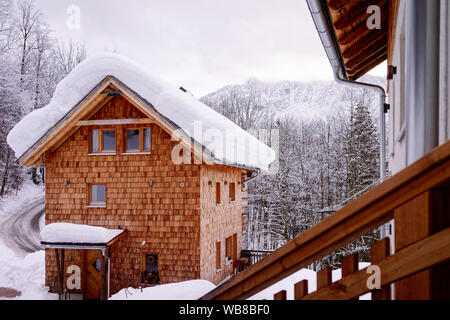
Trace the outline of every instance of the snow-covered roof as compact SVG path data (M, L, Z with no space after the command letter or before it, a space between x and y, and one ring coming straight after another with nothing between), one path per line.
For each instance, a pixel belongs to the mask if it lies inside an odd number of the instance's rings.
M125 231L120 229L108 229L103 227L59 222L57 223L52 223L45 226L41 231L41 243L46 245L53 244L60 244L75 245L79 244L88 245L105 245L109 242L117 237Z
M75 107L103 80L109 76L114 77L152 106L160 114L212 153L216 162L267 171L269 165L275 158L275 152L269 147L228 119L207 106L191 95L184 92L174 85L169 84L153 74L144 67L136 64L132 61L114 53L103 53L92 56L81 63L63 80L57 86L51 101L46 107L33 111L23 118L10 132L7 139L8 143L19 158L42 139L64 116Z

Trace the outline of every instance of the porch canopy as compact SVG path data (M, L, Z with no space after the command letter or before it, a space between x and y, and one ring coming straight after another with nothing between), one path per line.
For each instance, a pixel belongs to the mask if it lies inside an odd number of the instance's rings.
M59 298L63 300L64 282L64 276L65 270L64 266L65 254L65 249L97 250L101 250L100 262L101 266L100 295L100 300L110 297L110 255L110 246L126 234L126 230L118 229L110 229L102 227L78 224L58 222L49 224L44 227L41 232L41 246L44 248L51 248L55 249L55 253L58 276L59 294ZM106 276L106 269L109 274Z
M121 229L110 229L102 227L59 222L46 225L41 232L41 244L43 248L80 249L105 249L110 246L125 235L126 231Z

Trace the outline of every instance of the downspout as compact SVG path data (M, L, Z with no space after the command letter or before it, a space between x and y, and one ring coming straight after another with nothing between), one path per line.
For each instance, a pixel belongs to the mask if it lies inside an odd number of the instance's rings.
M380 155L379 159L380 165L380 183L384 181L386 177L386 125L385 112L387 111L387 107L385 103L386 97L385 89L380 86L372 84L360 82L344 79L341 75L342 73L338 70L334 73L335 81L341 84L361 88L365 88L377 91L379 95L379 124L380 128L379 143Z
M327 14L322 6L321 0L306 0L317 30L328 58L333 70L334 77L336 82L345 85L361 88L366 88L372 90L376 90L379 94L380 135L379 136L380 154L379 158L380 166L380 183L386 178L386 147L385 143L386 131L386 124L385 115L386 107L385 103L386 95L384 88L377 85L354 81L346 79L344 71L344 64L342 58L338 52L338 48L335 39L335 35L330 32L331 28ZM386 236L385 228L387 227L381 226L381 236L382 238Z
M107 266L108 270L107 279L107 295L106 300L110 298L110 278L111 280L110 275L110 258L109 256L105 257L107 258Z
M372 90L376 90L379 94L380 133L379 137L380 151L380 155L379 159L380 165L380 182L384 181L386 170L386 149L385 140L386 136L385 105L386 94L384 88L377 85L349 80L345 78L344 73L343 61L338 52L334 34L331 34L328 20L326 14L322 8L321 1L319 0L307 0L307 3L317 30L333 70L335 81L341 84L361 88L366 88Z

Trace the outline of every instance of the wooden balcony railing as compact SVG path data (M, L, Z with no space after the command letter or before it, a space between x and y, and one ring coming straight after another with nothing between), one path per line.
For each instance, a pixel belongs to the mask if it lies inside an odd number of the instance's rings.
M274 252L271 250L255 250L243 249L245 250L241 250L241 257L246 258L248 258L248 264L251 265L252 265L258 262L269 255L270 254Z
M450 195L450 141L448 141L419 160L351 202L344 207L261 260L205 295L200 299L246 299L304 267L333 252L370 231L393 219L395 227L395 253L389 257L389 241L383 239L372 246L371 257L372 263L379 267L382 289L368 289L367 280L371 275L367 269L358 270L357 256L351 255L342 259L342 280L331 283L331 269L324 269L317 273L317 291L308 294L307 284L305 280L295 284L295 299L352 299L368 292L372 292L372 299L419 299L450 298L450 221L449 199ZM280 299L286 298L286 291L281 291L273 298ZM395 297L391 296L389 283L395 283Z

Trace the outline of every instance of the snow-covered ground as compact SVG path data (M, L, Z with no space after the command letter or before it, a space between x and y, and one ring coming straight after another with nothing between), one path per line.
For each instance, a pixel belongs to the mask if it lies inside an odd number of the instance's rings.
M10 299L43 300L51 300L59 298L56 294L48 293L48 288L44 287L45 271L45 255L43 250L24 255L23 252L16 252L8 247L0 239L0 286L17 290L21 292L20 296ZM6 196L0 199L0 225L5 220L17 212L21 208L34 201L38 200L44 196L44 190L43 186L36 186L30 181L25 183L22 189L16 194ZM0 299L8 299L1 296Z
M204 280L192 280L188 281L145 288L141 290L132 288L124 289L111 297L110 300L185 300L197 299L215 288L215 285L208 281ZM308 288L309 294L317 289L316 276L316 272L306 269L302 269L249 298L249 300L273 300L274 294L282 290L287 290L287 300L293 300L294 284L304 279L308 280ZM332 271L332 278L333 282L341 279L341 269L337 269ZM371 292L360 297L361 300L371 300ZM359 269L367 267L370 263L359 263Z
M0 287L12 288L21 292L20 296L10 299L27 300L54 300L58 299L58 294L53 294L48 292L48 288L44 287L45 275L45 254L43 250L33 253L28 254L24 257L17 256L12 250L7 247L0 240ZM0 300L8 298L0 297Z
M196 300L216 287L214 284L206 280L190 280L187 281L162 285L140 289L131 288L123 289L116 294L111 296L110 300L127 300L125 299L134 300Z
M27 204L37 200L43 197L45 190L43 185L36 186L31 180L27 180L23 185L20 191L16 194L8 195L0 199L0 223L4 220L9 217L13 214L20 208Z
M314 292L317 288L316 277L316 272L308 269L302 269L267 288L249 298L249 300L273 300L274 294L282 290L286 290L287 300L293 300L294 296L294 284L300 281L304 280L308 280L308 293ZM332 271L332 280L333 282L337 281L341 279L341 269L337 269ZM368 293L360 297L360 300L371 300L371 293ZM371 264L363 262L365 263L359 263L359 268L360 270L366 267Z

